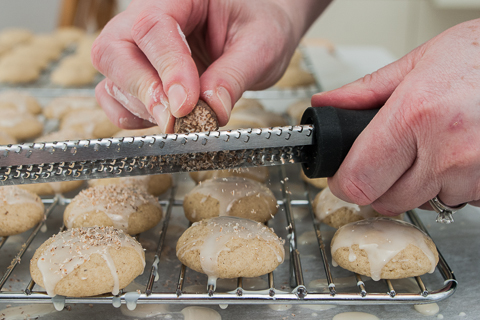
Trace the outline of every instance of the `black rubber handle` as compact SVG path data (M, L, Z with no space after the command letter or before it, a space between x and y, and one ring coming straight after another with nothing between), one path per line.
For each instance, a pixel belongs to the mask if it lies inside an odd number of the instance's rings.
M329 177L333 176L340 166L357 137L365 128L377 113L379 109L362 110L350 110L331 107L309 107L304 113L301 120L301 124L314 124L314 144L305 148L306 161L302 164L304 172L308 178L312 178Z

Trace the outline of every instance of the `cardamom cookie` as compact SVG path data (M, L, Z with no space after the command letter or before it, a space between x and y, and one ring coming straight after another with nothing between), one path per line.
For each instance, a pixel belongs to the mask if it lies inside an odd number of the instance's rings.
M111 137L121 129L116 127L108 118L104 111L101 109L76 109L78 110L73 110L64 115L60 123L60 129L63 130L69 129L78 132L87 137L100 138L104 138Z
M42 108L36 98L26 92L15 90L8 90L0 93L0 103L9 103L13 105L18 112L27 112L35 115L42 112Z
M257 277L271 272L284 261L284 241L280 238L269 228L261 223L236 217L217 217L211 219L193 223L191 227L185 231L177 242L176 251L178 259L188 267L198 272L207 274L210 284L215 284L216 278Z
M43 124L34 116L28 113L23 113L16 110L8 109L4 109L2 112L2 116L0 119L0 130L5 132L17 140L21 141L34 138L38 136L42 133L43 129Z
M204 181L208 179L217 178L240 177L251 179L262 183L266 181L269 177L269 172L267 167L242 167L244 168L239 168L220 170L200 171L190 172L189 174L192 179L197 183Z
M112 184L132 187L137 188L141 188L145 189L148 193L154 196L158 196L163 193L167 191L172 185L172 176L169 174L159 174L153 175L137 176L116 178L96 179L87 181L90 187L101 185L108 185Z
M162 217L162 209L156 198L147 193L145 189L118 185L99 185L81 191L78 195L73 198L71 202L66 208L64 214L64 223L67 228L89 227L96 226L111 226L123 230L129 234L134 235L155 227L160 221Z
M306 182L319 189L323 189L327 187L328 185L328 179L326 178L308 178L303 171L302 169L299 176Z
M44 206L40 198L36 195L27 191L14 186L4 186L0 188L0 235L1 237L13 235L21 233L30 229L39 223L44 217Z
M339 228L332 239L331 246L332 257L335 263L347 270L371 277L375 281L382 279L398 279L417 276L427 273L433 273L438 262L438 253L435 245L429 236L413 225L404 221L392 219L385 218L372 218L351 223Z
M261 222L269 221L277 212L277 202L271 190L261 183L249 179L238 177L230 177L228 178L216 178L204 181L192 189L184 198L183 206L185 215L189 221L194 222L218 216L233 216L245 218Z
M327 187L317 194L312 204L313 205L314 213L318 220L334 228L339 228L344 225L353 222L374 217L382 216L374 210L370 205L365 206L361 206L343 201L334 195L328 187Z
M110 292L114 295L118 294L120 289L124 288L143 272L145 265L145 254L140 244L133 238L111 227L92 227L67 230L51 237L38 248L30 262L30 272L33 280L39 285L45 288L49 296L59 295L73 297L80 297L93 296Z
M96 109L100 109L95 97L87 96L63 96L52 99L44 109L43 113L47 119L62 119L65 115L74 110L85 109L89 109L91 110Z

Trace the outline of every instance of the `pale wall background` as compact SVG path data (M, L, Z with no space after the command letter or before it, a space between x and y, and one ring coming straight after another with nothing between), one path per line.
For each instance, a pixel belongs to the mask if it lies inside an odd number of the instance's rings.
M324 13L317 21L306 36L326 38L337 44L366 45L379 45L388 48L395 56L400 57L427 40L454 25L464 21L480 17L480 0L334 0ZM54 29L57 19L60 0L0 0L0 29L13 26L23 26L38 32L48 32ZM120 0L120 6L125 8L129 0Z

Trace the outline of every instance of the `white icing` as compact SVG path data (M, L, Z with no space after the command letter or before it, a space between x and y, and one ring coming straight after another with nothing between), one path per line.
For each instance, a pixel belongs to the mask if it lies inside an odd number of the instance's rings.
M120 230L116 230L110 227L95 227L93 228L87 228L73 229L65 231L53 236L53 241L44 251L37 261L37 265L42 275L45 288L49 296L56 296L55 287L59 281L76 269L76 268L89 260L92 254L99 254L105 261L109 267L114 283L112 294L115 295L119 293L119 282L117 272L109 251L111 249L118 249L122 247L128 247L133 248L138 254L145 267L145 262L141 245L132 238L126 235Z
M292 305L286 304L271 304L267 306L274 311L284 311L288 310L292 308Z
M432 265L429 273L433 273L435 269L436 263L435 255L426 244L425 240L426 234L414 226L406 222L387 218L372 218L367 220L363 220L348 224L338 229L335 240L332 244L332 255L340 248L346 247L349 248L356 244L362 249L366 251L370 265L371 276L374 281L380 280L381 271L387 263L410 244L415 246L422 250ZM356 257L351 257L351 261L355 261Z
M317 218L322 222L328 215L333 213L340 209L345 208L362 217L366 219L368 218L375 217L377 214L370 205L364 206L360 206L356 204L346 202L336 197L331 191L328 186L319 193L315 209L315 214Z
M360 320L379 320L379 318L374 315L368 313L360 312L343 312L345 313L340 313L334 316L332 320L353 320L351 319Z
M222 178L234 176L238 176L246 178L253 179L257 181L264 181L268 179L269 174L268 170L264 167L254 167L250 168L238 168L222 170L206 171L200 171L196 173L199 181L203 181L209 178Z
M44 208L43 204L41 200L38 196L18 187L14 186L5 186L0 188L0 202L4 205L24 204L29 203L36 204L40 208Z
M17 307L12 307L0 310L0 318L3 319L14 320L35 319L42 316L52 313L56 312L55 307L51 304L33 304Z
M267 198L276 199L270 189L264 185L253 180L239 177L230 177L226 178L215 178L203 181L189 192L192 194L198 193L206 196L200 201L202 202L206 201L210 197L211 197L219 201L219 216L228 216L232 206L234 203L242 201L241 199L250 196L258 196L262 195L266 197L263 199L268 206L270 202ZM252 214L255 214L254 210L252 208Z
M420 313L424 315L430 316L433 315L437 314L439 311L439 307L437 303L432 303L428 304L414 305L414 309Z
M251 220L235 217L224 217L211 218L207 221L192 223L192 227L204 223L209 230L208 234L200 245L196 243L187 251L200 250L200 258L202 269L208 277L209 283L214 285L218 276L217 272L218 266L218 258L221 252L230 250L226 245L234 239L253 239L257 238L266 241L265 245L269 247L275 254L279 263L283 263L284 257L283 240L276 235L272 230L263 224ZM182 250L192 242L188 241L179 246L177 252L177 256L183 257L187 250Z
M190 306L185 308L180 312L184 315L184 320L220 320L222 319L219 313L216 311L212 309L205 307Z
M150 204L160 208L160 205L156 198L146 192L144 188L136 188L118 185L100 185L89 188L82 191L73 199L69 206L71 209L68 216L65 219L65 224L67 228L72 228L74 221L80 216L84 215L89 212L104 212L112 221L115 228L128 231L128 222L130 215L137 211L139 206L146 204Z

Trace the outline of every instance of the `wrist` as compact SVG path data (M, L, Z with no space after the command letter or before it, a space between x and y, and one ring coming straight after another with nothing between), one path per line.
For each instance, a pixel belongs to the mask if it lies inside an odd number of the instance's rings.
M296 43L299 43L303 36L314 22L333 0L282 0L277 2L285 11L289 16L291 20L294 30L294 35Z

